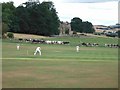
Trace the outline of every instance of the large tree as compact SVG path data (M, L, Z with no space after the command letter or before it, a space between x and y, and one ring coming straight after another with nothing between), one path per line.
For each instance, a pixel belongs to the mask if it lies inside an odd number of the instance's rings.
M3 22L9 26L11 22L13 17L14 17L14 13L13 15L15 8L13 4L13 2L8 2L6 3L2 3L2 22Z
M82 25L83 27L82 19L81 19L77 17L76 17L72 19L71 22L71 28L73 31L80 32L82 33L83 31Z
M91 22L85 21L87 22L83 22L83 32L87 33L91 33L95 32L95 31Z
M15 16L13 20L12 19L11 27L11 31L15 32L24 33L36 34L40 35L44 35L48 36L52 35L59 34L59 29L58 31L59 23L59 19L57 15L56 9L54 7L53 2L44 2L40 3L36 2L25 2L27 3L23 3L23 5L17 7L14 14Z
M78 17L74 17L71 21L71 29L74 31L82 33L93 33L95 31L91 22L85 21L87 22L83 22L82 19L81 19Z
M2 20L1 18L1 13L0 16L0 23L2 21L2 25L1 23L2 27L2 35L4 38L4 34L11 29L10 28L11 25L10 25L12 21L13 16L14 18L14 13L13 15L15 8L13 4L13 2L8 2L6 3L2 3Z

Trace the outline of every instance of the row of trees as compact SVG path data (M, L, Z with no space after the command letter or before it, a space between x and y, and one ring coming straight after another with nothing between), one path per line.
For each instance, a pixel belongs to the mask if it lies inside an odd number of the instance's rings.
M91 33L95 32L95 31L91 22L85 21L87 22L83 22L82 19L81 19L77 17L76 17L72 19L71 22L71 29L74 31L84 33Z
M59 34L59 29L58 31L59 23L59 19L57 15L56 9L54 7L53 2L41 2L43 3L35 2L28 2L24 3L16 8L15 6L14 8L13 2L8 2L6 3L2 3L2 10L3 14L2 12L3 23L6 28L7 28L7 25L9 30L7 31L20 33L35 34L48 36L50 35Z
M53 2L49 1L47 2L43 2L41 3L37 0L36 1L34 0L34 2L26 2L17 7L15 7L13 2L10 2L2 3L2 26L3 30L2 32L3 34L8 31L11 32L19 33L34 34L48 36L53 35L57 35L59 34L59 30L58 29L60 21L55 8ZM76 17L71 20L71 26L72 30L78 32L93 33L94 31L92 23L88 22L84 22L79 18Z

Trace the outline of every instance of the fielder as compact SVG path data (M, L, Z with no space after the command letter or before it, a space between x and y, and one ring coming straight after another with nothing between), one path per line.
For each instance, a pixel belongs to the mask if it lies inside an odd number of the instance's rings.
M37 47L34 53L35 56L38 52L41 57L41 48L39 47Z
M19 50L20 49L20 45L18 43L17 45L17 50Z
M79 52L79 46L76 46L76 51Z

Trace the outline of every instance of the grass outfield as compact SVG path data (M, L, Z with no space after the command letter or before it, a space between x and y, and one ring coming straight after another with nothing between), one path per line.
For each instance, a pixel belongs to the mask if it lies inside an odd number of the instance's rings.
M20 43L20 51L16 51L16 46L17 42L7 40L3 40L3 54L2 52L3 60L3 88L117 88L118 86L118 49L116 48L95 47L80 47L80 52L77 53L75 49L75 45L77 45L80 41L91 42L95 42L95 40L101 44L101 45L106 42L107 43L117 43L117 39L109 38L69 38L65 37L63 38L49 38L47 39L53 40L57 40L70 41L70 45L56 45L38 44ZM38 56L33 55L34 51L37 46L40 46L42 49L42 56L36 55Z

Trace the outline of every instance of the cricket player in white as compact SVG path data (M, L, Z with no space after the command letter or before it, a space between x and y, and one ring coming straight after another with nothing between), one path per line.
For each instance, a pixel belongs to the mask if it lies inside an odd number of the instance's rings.
M18 43L17 45L17 50L19 50L20 49L20 45Z
M76 46L76 51L79 52L79 46Z
M41 57L41 48L39 47L37 47L34 53L35 56L38 52L39 53Z

